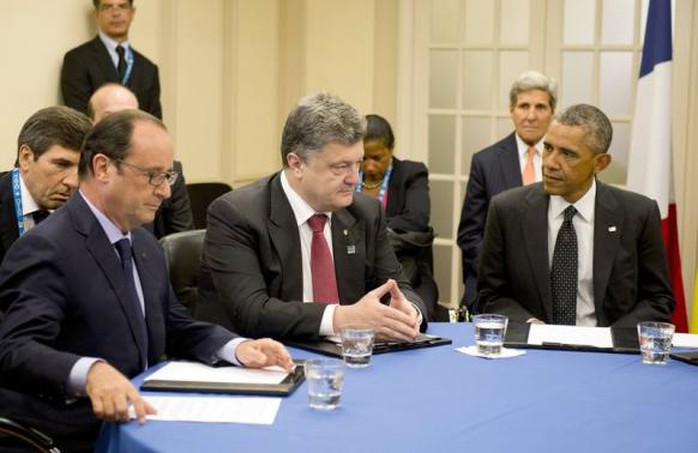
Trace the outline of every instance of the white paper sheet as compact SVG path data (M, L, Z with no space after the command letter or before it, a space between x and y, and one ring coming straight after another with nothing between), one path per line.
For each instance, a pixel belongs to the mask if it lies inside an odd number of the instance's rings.
M674 347L685 348L698 348L698 334L675 333L673 337L672 343Z
M205 397L186 397L156 396L144 395L145 400L158 411L157 415L148 415L147 420L207 422L257 424L269 425L273 424L281 403L282 398L272 397L229 397L225 396ZM135 414L131 406L130 411L131 418L135 418Z
M538 345L545 343L572 345L589 346L603 348L613 348L613 342L610 328L586 327L559 325L537 324L531 324L528 337L528 343Z
M459 352L470 356L479 357L487 359L503 359L516 357L521 356L526 354L526 351L522 350L506 348L502 347L501 354L495 356L491 355L487 355L479 353L476 345L472 345L467 347L461 347L454 349Z
M144 379L146 380L184 381L201 382L226 383L259 384L280 384L289 374L278 367L269 367L262 369L248 369L234 366L216 367L212 367L201 363L191 362L171 362Z

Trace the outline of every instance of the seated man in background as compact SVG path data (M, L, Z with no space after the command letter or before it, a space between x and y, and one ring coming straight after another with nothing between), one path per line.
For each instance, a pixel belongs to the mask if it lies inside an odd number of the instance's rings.
M377 200L355 193L360 165L363 159L364 120L355 109L337 97L329 94L318 94L303 99L289 114L283 131L281 149L283 168L280 172L222 196L210 205L202 266L198 315L250 336L270 336L278 338L313 339L333 334L347 323L373 324L379 337L411 341L426 327L426 306L403 278L400 266L388 241L385 214Z
M430 202L427 167L422 163L394 158L395 138L389 122L379 115L371 114L366 116L366 134L364 138L364 157L356 191L378 199L385 209L390 241L401 264L405 275L414 289L427 306L429 320L435 320L435 310L438 298L438 289L434 280L432 270L433 266L432 247L434 235L429 223L430 211Z
M9 248L20 236L45 219L48 214L65 203L78 186L77 170L82 142L92 125L86 116L68 107L58 106L42 109L34 114L24 123L18 138L17 157L14 170L0 173L0 264Z
M506 137L494 144L472 155L466 193L461 214L457 237L457 243L461 250L464 291L461 305L472 311L477 292L478 269L487 213L491 198L506 190L539 181L542 177L541 167L543 148L543 140L556 106L557 94L557 85L555 81L536 71L528 71L523 73L514 81L509 92L510 114L515 130Z
M675 302L668 280L668 267L661 229L659 210L656 202L642 195L597 182L596 175L610 165L611 157L607 152L612 138L612 126L608 118L596 107L582 104L573 106L555 115L544 140L543 182L511 190L494 197L489 209L479 270L478 299L479 312L506 314L511 321L606 327L610 326L635 327L639 321L671 321Z
M143 226L150 231L158 238L174 233L193 229L194 225L190 202L187 190L181 162L174 159L172 168L179 175L171 189L171 197L163 201L155 216L154 221ZM128 109L139 109L139 104L135 96L128 88L116 83L107 83L98 89L90 98L88 105L88 116L96 123L109 114Z
M173 146L163 124L153 116L137 110L128 110L110 115L98 123L86 138L79 166L80 190L57 212L14 244L0 267L0 309L6 314L0 325L0 416L8 416L46 432L68 451L90 447L96 439L101 421L128 422L128 408L131 404L140 423L155 411L139 394L129 380L161 360L163 355L201 361L210 364L223 361L251 367L279 365L290 371L292 363L284 346L270 339L252 341L240 338L220 327L192 320L174 297L163 255L154 237L139 226L152 220L161 201L170 195L170 185L178 175L172 171Z

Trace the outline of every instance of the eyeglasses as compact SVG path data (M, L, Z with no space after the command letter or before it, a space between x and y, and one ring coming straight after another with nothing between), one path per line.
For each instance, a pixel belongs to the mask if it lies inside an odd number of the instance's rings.
M111 10L118 11L127 11L132 9L131 3L127 2L126 3L112 4L100 4L98 8L100 12L106 12Z
M124 165L134 169L141 173L144 176L148 177L148 183L153 186L156 187L162 186L161 185L166 182L170 187L176 182L179 175L176 171L159 172L155 172L144 169L119 159L115 161L120 165Z

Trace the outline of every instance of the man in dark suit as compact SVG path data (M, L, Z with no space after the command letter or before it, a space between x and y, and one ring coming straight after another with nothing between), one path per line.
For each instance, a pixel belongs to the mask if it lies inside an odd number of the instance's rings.
M155 216L154 221L145 225L143 227L150 231L158 238L174 233L194 229L193 217L181 161L173 160L173 169L179 176L171 188L171 197L163 201ZM107 83L96 90L88 102L88 115L94 124L109 114L127 109L139 109L137 97L128 88L116 83Z
M541 181L541 156L543 149L542 140L549 124L556 105L557 87L554 81L535 71L529 71L520 75L510 89L510 113L516 131L497 143L474 154L472 158L465 199L463 204L457 236L457 241L462 253L463 282L465 288L461 304L472 311L477 291L477 272L487 213L491 198L498 193L523 184Z
M128 380L161 360L164 355L201 361L210 364L223 361L254 367L276 364L288 369L293 366L283 345L269 339L251 341L238 337L221 327L191 320L175 298L169 281L164 258L154 237L138 226L151 221L160 203L170 195L170 186L177 175L171 170L173 151L172 143L162 123L151 115L137 110L130 110L112 114L97 124L86 138L79 166L80 190L58 211L15 243L0 268L0 308L5 316L0 325L0 416L10 416L45 431L70 451L77 447L89 447L96 438L101 420L127 422L128 406L132 405L140 422L155 411Z
M82 114L68 107L58 106L42 109L34 114L24 123L18 138L17 158L14 169L0 174L0 264L9 247L24 233L40 222L51 212L65 203L78 186L77 169L82 143L91 126L89 119Z
M200 289L201 301L196 314L250 336L268 335L279 338L313 339L336 333L341 326L352 323L373 324L379 337L411 341L426 327L426 306L402 278L400 266L387 239L385 214L378 201L354 192L363 155L364 121L355 109L335 96L319 94L304 99L289 113L282 136L282 171L219 198L209 206Z
M141 109L157 117L162 118L158 69L149 59L133 49L128 39L128 31L136 11L132 0L93 0L99 32L95 38L67 52L64 57L61 75L61 87L64 103L86 114L88 101L95 90L104 84L110 82L120 83L128 87L137 96Z
M668 280L668 270L658 208L655 202L641 195L606 185L596 180L596 175L609 165L611 157L607 152L612 136L612 126L607 117L595 107L583 104L570 107L555 116L544 139L543 182L505 192L493 198L489 210L480 264L477 304L481 312L505 314L513 321L596 326L618 326L635 327L639 321L671 321L675 302Z

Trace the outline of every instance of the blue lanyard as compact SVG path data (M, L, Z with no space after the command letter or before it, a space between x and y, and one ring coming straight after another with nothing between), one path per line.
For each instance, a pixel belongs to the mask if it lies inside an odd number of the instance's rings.
M389 182L393 168L392 162L386 171L382 180L381 187L377 197L380 203L385 205L384 201L388 188ZM358 193L363 191L362 183L364 175L362 169L359 172L359 181L355 189Z
M133 53L132 49L131 49L130 45L126 47L126 54L125 59L127 64L127 68L121 81L121 84L125 86L130 78L133 67L134 60Z
M19 175L19 170L16 166L11 172L11 179L15 210L16 220L19 233L19 237L23 235L25 231L25 227L21 194L21 187Z

